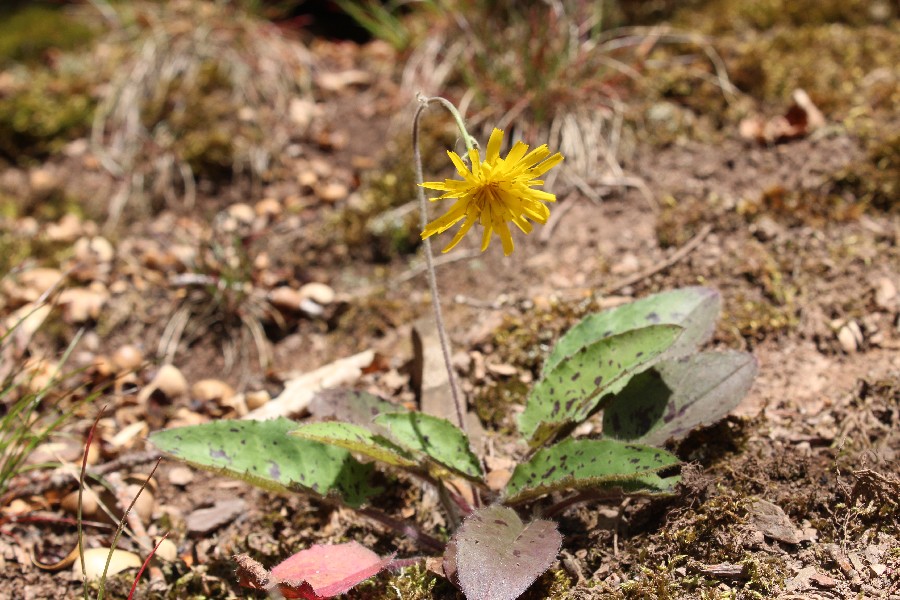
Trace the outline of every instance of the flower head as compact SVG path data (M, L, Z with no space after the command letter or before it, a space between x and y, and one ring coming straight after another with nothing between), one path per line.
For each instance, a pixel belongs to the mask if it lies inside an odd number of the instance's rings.
M504 159L499 154L504 132L495 128L489 138L485 159L482 163L478 149L471 149L468 155L473 169L468 169L459 155L451 151L447 152L462 179L421 183L423 187L446 192L434 200L457 198L455 202L445 214L427 225L421 235L422 239L444 232L463 219L463 224L442 252L447 252L455 246L477 221L483 226L482 251L486 250L495 232L500 238L505 255L509 255L514 247L508 223L512 222L527 235L533 228L528 219L544 225L549 217L549 210L545 203L557 201L554 194L533 188L544 183L539 177L564 159L559 152L551 156L547 145L542 145L529 152L526 144L520 141L515 144Z

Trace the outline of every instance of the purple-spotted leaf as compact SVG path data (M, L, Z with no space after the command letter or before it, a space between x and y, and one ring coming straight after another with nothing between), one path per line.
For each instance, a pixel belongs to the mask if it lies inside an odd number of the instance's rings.
M359 506L379 490L371 485L372 466L360 463L345 449L287 435L298 423L284 418L265 421L222 420L199 425L165 430L152 433L149 439L160 451L194 466L246 481L261 488L284 493L303 491L325 496L338 495L349 506Z
M445 419L418 412L383 414L375 418L374 424L385 427L393 441L407 449L427 457L434 463L455 473L474 480L480 480L482 473L480 462L471 450L468 438L463 431Z
M237 555L239 583L245 587L278 592L283 598L294 599L318 600L343 594L356 585L378 573L392 561L393 555L383 558L354 541L346 543L327 545L316 545L295 554L276 566L268 574L260 564L245 555Z
M548 374L564 359L573 355L581 349L603 338L655 324L670 324L680 326L685 329L676 342L666 353L666 358L673 359L690 353L708 340L714 331L715 323L721 308L721 298L716 290L700 287L689 287L660 293L611 309L587 316L560 338L544 362L543 373Z
M513 509L498 505L494 505L477 510L468 516L454 535L445 554L445 572L454 575L468 600L514 600L527 590L533 582L553 564L561 547L562 537L552 521L538 520L525 525Z
M543 445L571 426L588 418L592 412L598 409L603 396L620 391L632 376L650 367L657 358L672 346L682 331L681 327L674 325L652 325L603 338L580 349L573 355L560 362L540 381L533 387L527 399L526 406L518 421L520 431L532 447Z
M569 438L555 445L542 449L527 461L517 465L505 489L505 502L511 504L526 502L555 491L602 489L617 488L626 493L658 493L666 491L677 481L670 478L651 477L660 471L677 466L679 462L677 457L659 448L606 439L577 439Z
M603 432L605 436L653 445L663 445L667 440L682 438L695 427L715 423L734 409L749 391L757 372L757 362L751 354L739 352L707 352L673 361L665 361L634 377L605 407L603 417Z
M291 435L306 439L337 446L382 462L399 467L407 467L416 466L418 462L413 454L382 436L377 434L362 426L351 423L333 421L327 422L305 424L292 431Z
M372 422L374 418L383 413L408 412L403 406L390 403L368 392L338 389L330 389L317 392L310 403L309 412L318 420L331 420L351 423L372 429Z

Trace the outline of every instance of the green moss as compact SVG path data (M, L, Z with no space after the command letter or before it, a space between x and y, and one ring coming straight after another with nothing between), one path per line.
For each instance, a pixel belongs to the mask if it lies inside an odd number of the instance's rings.
M513 417L510 412L510 406L517 405L523 405L531 386L522 383L517 377L508 379L492 380L487 382L476 390L473 400L473 407L478 417L485 426L500 433L513 433L517 428Z
M68 141L87 135L93 118L96 102L92 94L90 79L83 73L40 68L30 73L26 80L17 81L10 92L0 96L0 155L17 165L29 164L60 150Z
M430 600L434 598L452 598L456 596L454 588L446 579L437 576L425 568L423 564L417 564L410 567L404 568L397 572L384 572L377 577L364 582L346 594L347 600Z
M680 7L672 16L675 25L716 33L749 28L760 30L766 30L780 25L796 27L808 25L823 25L836 23L857 26L884 22L897 16L897 12L890 2L884 2L877 6L870 0L748 0L740 2L729 0L694 0L690 2L667 2Z
M900 132L895 128L883 135L870 140L867 159L855 163L843 169L834 176L833 183L838 193L848 193L861 205L874 207L881 210L892 211L900 207Z
M43 60L49 50L73 50L83 46L93 39L95 31L81 20L73 17L67 10L35 2L23 6L0 9L0 65L11 62L33 62Z
M521 596L521 600L562 600L571 596L569 594L574 582L567 572L561 569L555 569L546 572L540 577L535 582L526 593Z

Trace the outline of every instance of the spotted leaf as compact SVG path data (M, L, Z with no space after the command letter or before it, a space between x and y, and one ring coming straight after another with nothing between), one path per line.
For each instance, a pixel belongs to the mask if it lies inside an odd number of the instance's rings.
M382 436L375 433L364 427L350 423L334 422L322 422L305 424L292 431L291 435L306 439L337 446L387 464L400 467L408 467L415 466L418 462L413 454Z
M424 455L438 465L467 478L478 480L482 477L480 461L472 452L468 439L464 432L447 420L419 412L383 414L375 418L374 423L385 428L393 441L407 449Z
M516 467L505 489L505 502L513 504L531 500L555 491L617 488L626 493L657 493L669 490L676 480L657 476L657 472L680 465L678 458L662 449L605 439L570 439L540 450L532 458Z
M346 449L286 435L297 427L297 423L285 418L266 421L243 421L225 420L155 432L150 437L150 441L160 450L168 455L197 467L240 479L262 488L278 492L303 491L324 496L336 494L349 506L359 506L378 490L369 485L373 467L357 462Z
M721 307L721 297L716 290L700 287L690 287L660 293L611 309L587 316L560 338L544 362L543 373L548 374L567 357L573 356L581 349L601 339L651 325L671 324L683 327L685 331L666 353L666 358L676 358L692 352L712 335Z
M654 445L663 445L667 440L682 438L695 427L716 422L734 409L749 391L757 372L757 362L751 354L739 352L706 352L673 361L665 361L636 376L608 402L603 414L603 431L605 436Z
M619 392L633 375L651 366L658 357L673 345L683 328L675 325L654 325L628 331L600 339L579 350L573 355L560 362L541 380L533 387L518 421L520 431L533 447L540 446L551 440L568 427L583 421L598 408L604 395Z

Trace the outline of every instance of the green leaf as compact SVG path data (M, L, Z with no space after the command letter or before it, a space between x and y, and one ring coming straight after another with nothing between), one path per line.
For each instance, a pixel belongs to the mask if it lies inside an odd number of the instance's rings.
M380 435L374 433L364 427L352 423L332 422L323 422L305 424L292 431L291 435L305 439L340 447L355 453L362 454L376 460L398 467L409 467L417 465L417 460L412 454Z
M321 420L330 420L351 423L373 429L372 424L375 417L383 413L390 413L407 412L407 409L400 405L390 403L368 392L338 389L330 389L317 392L310 403L309 410L314 417Z
M465 433L447 420L418 412L383 414L375 418L375 423L385 427L394 441L408 449L424 454L434 462L458 474L471 479L480 480L482 473L480 462L470 449L469 441Z
M757 362L751 354L739 352L708 352L674 361L665 361L657 364L651 369L634 377L605 407L603 417L603 433L609 437L660 446L669 439L682 438L695 427L716 422L736 407L749 391L757 372Z
M560 338L544 362L543 373L548 375L564 358L572 356L582 348L604 338L650 325L665 324L679 325L684 328L684 333L666 354L666 358L676 358L692 352L712 335L721 306L720 294L712 289L700 287L690 287L656 294L609 310L587 316Z
M369 485L373 466L359 463L344 449L286 435L297 427L297 423L285 418L266 421L246 421L224 420L193 426L164 430L151 434L150 441L162 452L194 466L246 481L261 488L283 493L301 491L325 496L337 493L347 505L357 507L378 491Z
M671 478L660 478L656 472L679 465L678 458L662 449L605 439L570 439L540 450L529 460L516 467L505 489L506 503L516 503L531 500L555 491L599 489L617 487L628 493L644 492L655 493L669 489L674 482Z
M534 386L527 400L525 411L519 416L519 430L533 447L543 444L569 426L584 421L599 405L602 397L606 394L618 392L632 375L649 367L658 356L672 346L683 328L673 325L654 325L606 337L583 348L567 359L561 362L545 377Z

